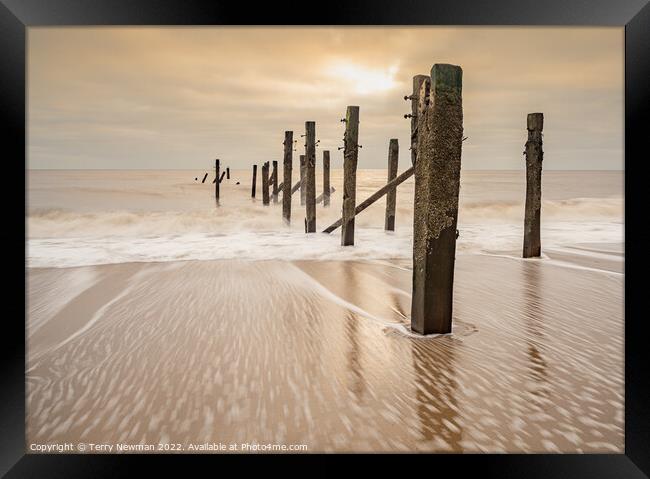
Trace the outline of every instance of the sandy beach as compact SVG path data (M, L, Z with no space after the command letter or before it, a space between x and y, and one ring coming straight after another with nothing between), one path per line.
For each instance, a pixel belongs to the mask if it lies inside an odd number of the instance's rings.
M265 261L229 260L131 263L63 268L28 268L27 442L145 443L278 443L307 445L307 452L340 451L523 452L582 452L619 453L624 451L623 259L620 245L578 246L581 250L548 251L543 259L525 260L506 254L458 254L454 303L454 328L451 335L421 338L408 333L412 268L408 260L377 261Z

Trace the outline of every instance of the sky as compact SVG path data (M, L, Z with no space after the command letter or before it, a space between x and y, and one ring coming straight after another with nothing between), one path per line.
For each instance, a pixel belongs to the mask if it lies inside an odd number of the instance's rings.
M294 158L304 153L304 121L316 121L317 166L324 150L330 149L333 169L342 167L343 122L347 104L360 106L359 144L359 168L386 168L389 139L398 138L400 147L400 170L410 165L410 121L402 117L411 107L402 97L411 94L413 75L430 73L433 63L453 63L463 68L464 137L461 166L465 169L523 169L527 112L544 112L544 169L623 169L624 99L624 28L562 27L545 28L535 27L300 27L178 27L29 27L28 32L28 169L194 169L207 171L218 157L224 165L235 169L283 158L284 130L292 130L297 141Z

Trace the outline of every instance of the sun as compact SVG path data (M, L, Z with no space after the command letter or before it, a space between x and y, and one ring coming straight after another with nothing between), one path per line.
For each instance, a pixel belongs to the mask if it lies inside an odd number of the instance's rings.
M346 62L338 62L328 66L326 71L331 76L337 79L342 80L349 84L345 88L352 88L357 94L370 94L387 91L397 86L395 78L398 71L397 64L384 69L373 69L352 63Z

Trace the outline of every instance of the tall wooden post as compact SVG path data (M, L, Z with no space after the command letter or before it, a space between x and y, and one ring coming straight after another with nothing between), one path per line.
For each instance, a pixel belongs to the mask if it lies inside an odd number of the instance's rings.
M358 140L359 106L348 106L346 112L344 142L344 174L342 216L342 225L341 246L354 245L355 214L356 200L356 175L358 156Z
M540 225L541 205L541 183L543 152L542 147L543 113L530 113L527 117L527 124L528 138L525 146L526 164L526 195L523 252L523 258L537 257L541 255Z
M412 110L411 117L411 157L412 165L415 165L417 154L417 129L418 123L417 119L418 109L418 96L424 82L430 81L430 77L426 75L417 75L413 77L413 91L410 97Z
M276 204L278 203L278 161L274 160L272 162L273 169L272 178L272 189L273 203Z
M263 205L269 205L269 162L265 162L262 167L262 187L263 201Z
M215 163L215 180L216 178L215 185L215 195L216 205L219 206L220 190L220 183L219 179L220 171L220 160L216 158Z
M411 329L421 334L451 333L452 323L453 285L456 241L456 235L463 127L462 94L462 68L446 64L435 64L432 69L430 81L423 82L418 98L418 119L417 159L415 165L414 230L413 263L413 282L411 320Z
M285 131L283 166L283 173L284 177L283 186L282 212L284 221L289 225L291 218L291 203L292 195L291 191L292 185L292 157L293 135L293 131Z
M257 164L253 165L252 180L252 192L251 197L254 198L255 198L256 194L256 186L257 168Z
M230 179L230 169L228 166L226 169L226 179Z
M330 203L330 197L331 193L330 188L330 153L328 150L324 150L323 153L323 207L329 207Z
M301 206L305 204L306 190L305 177L305 155L300 155L300 202Z
M398 139L391 139L389 143L388 164L388 170L387 183L391 182L397 175L399 150ZM387 194L385 220L385 230L390 231L394 231L395 227L396 191L396 189L391 189Z
M308 121L305 123L306 139L305 162L306 200L306 215L305 232L308 233L316 232L316 202L315 159L316 154L315 139L315 121Z

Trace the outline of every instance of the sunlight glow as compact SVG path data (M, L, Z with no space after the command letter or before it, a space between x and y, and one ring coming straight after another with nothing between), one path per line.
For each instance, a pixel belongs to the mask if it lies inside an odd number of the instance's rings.
M370 94L390 90L396 86L395 76L398 71L397 65L393 65L388 68L383 70L369 69L362 66L350 63L337 63L327 67L328 74L338 79L348 82L357 94Z

